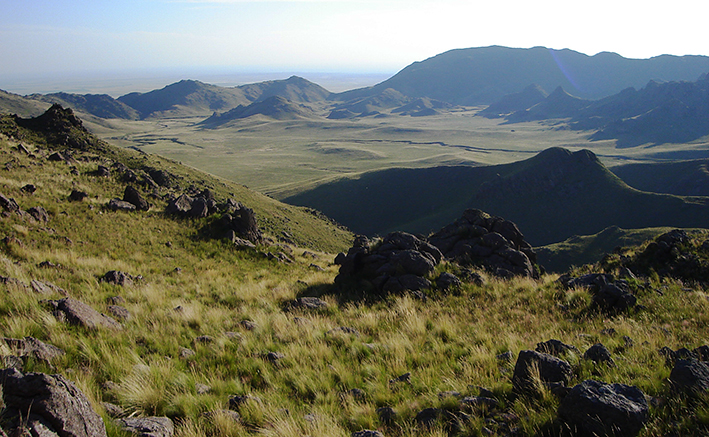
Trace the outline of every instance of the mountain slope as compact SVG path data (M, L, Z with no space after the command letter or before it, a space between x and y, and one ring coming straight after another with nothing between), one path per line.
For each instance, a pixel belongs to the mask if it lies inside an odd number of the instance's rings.
M613 53L605 52L590 56L566 49L556 50L539 47L523 49L492 46L452 50L408 66L391 78L373 87L350 91L337 95L337 99L346 100L377 94L387 88L392 88L411 98L427 97L462 105L490 104L509 94L518 92L533 83L550 90L561 86L572 94L587 99L597 99L615 94L628 87L641 87L650 80L694 80L709 70L709 56L673 56L665 55L647 59L627 59Z
M276 120L292 120L312 117L316 114L310 108L304 105L294 103L280 96L272 96L264 100L258 101L247 106L241 105L222 114L215 114L198 124L210 128L218 128L232 121L249 117L256 115L263 115Z
M643 191L688 196L709 196L709 158L685 161L664 162L649 164L628 164L613 167L609 169L630 186Z
M54 105L46 112L37 118L27 119L11 116L3 116L0 120L0 132L14 140L33 143L39 147L62 151L68 162L76 162L79 154L87 154L83 159L89 162L99 161L107 168L127 168L138 174L150 175L157 181L161 178L167 182L160 184L145 182L153 188L152 201L164 207L170 197L177 197L187 191L210 190L217 202L226 202L230 197L255 211L258 224L268 235L281 240L287 235L287 240L300 246L325 251L338 251L343 249L349 241L351 234L314 211L287 205L237 184L214 177L166 159L112 146L98 139L88 132L70 109L64 109L58 105ZM114 196L121 197L127 183L116 177Z
M525 110L532 107L537 104L542 102L549 94L542 88L538 85L534 84L527 86L523 91L516 93L509 94L497 101L476 114L488 118L498 118L503 117L515 112Z
M238 89L249 99L253 102L266 100L271 97L277 96L282 97L290 101L300 103L311 103L325 100L329 97L331 93L323 87L298 76L292 76L285 80L279 80L267 81L239 86Z
M585 150L573 153L561 148L551 148L525 161L489 167L442 167L422 169L395 169L362 174L358 179L346 179L330 183L286 199L290 203L316 208L355 231L369 235L382 234L397 229L413 232L428 233L450 222L466 208L477 208L508 219L516 223L529 242L537 246L558 242L574 235L591 235L613 225L629 229L666 226L687 227L709 227L709 198L700 197L690 198L642 192L629 187L604 167L592 152Z
M0 113L9 114L17 114L24 117L31 117L41 115L50 106L48 103L39 101L1 90L0 91Z
M74 94L61 92L57 93L43 95L39 94L33 94L28 97L52 104L57 103L65 107L70 107L75 111L90 114L102 118L114 118L131 120L135 120L139 118L138 111L108 95L84 94Z

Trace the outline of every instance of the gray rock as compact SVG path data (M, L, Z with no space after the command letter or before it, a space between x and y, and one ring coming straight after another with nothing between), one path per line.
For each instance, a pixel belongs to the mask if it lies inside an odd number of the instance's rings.
M36 206L31 208L27 210L27 213L33 218L39 222L41 222L45 223L49 221L49 216L47 212L44 208L40 206Z
M108 305L108 312L114 317L119 320L124 321L129 320L131 316L129 311L125 308L121 306L117 305Z
M592 380L587 380L575 386L561 401L558 412L559 418L569 426L574 435L583 436L635 436L640 432L649 419L649 408L643 392L636 387L620 384L606 384Z
M58 293L64 296L68 295L67 291L51 283L47 282L38 281L33 279L30 283L30 287L37 293L41 294L45 294Z
M362 431L353 432L350 437L383 437L383 435L381 432L374 430L360 430Z
M174 433L174 426L172 420L167 417L134 417L128 418L118 419L118 423L125 431L134 434L138 437L171 437Z
M23 374L15 369L0 370L0 381L7 413L24 422L28 417L32 423L28 423L32 435L68 437L102 437L107 435L104 424L100 416L94 411L85 395L70 381L60 375L49 375L41 373L31 373Z
M136 206L128 202L118 199L111 199L108 204L108 208L113 211L136 211Z
M677 359L671 372L669 380L674 390L691 395L702 393L709 391L709 363L692 359Z
M583 358L585 359L594 361L596 363L604 363L610 366L614 366L614 362L610 352L602 343L597 343L592 346L584 353Z
M132 285L135 278L131 275L124 272L112 270L106 273L100 278L100 282L104 282L121 286L128 286Z
M165 212L168 214L178 214L185 215L189 213L192 208L193 198L185 194L183 194L171 201L170 201L166 207Z
M316 297L302 297L294 300L290 302L288 306L293 309L307 309L312 310L321 309L325 309L329 306L326 302Z
M68 197L70 201L82 201L89 196L86 192L85 192L77 190L72 190L72 191Z
M142 196L138 190L133 187L129 185L125 189L124 193L123 200L135 206L137 210L146 211L150 210L150 205Z
M23 339L3 338L2 339L9 348L18 356L24 358L31 358L48 363L57 358L66 354L63 350L55 346L43 342L35 338L27 336Z
M438 288L444 290L448 290L452 288L461 287L462 283L458 277L453 274L448 272L443 272L436 280L436 284Z
M514 390L518 393L534 396L538 395L541 388L539 384L549 385L555 383L559 383L566 386L573 376L572 368L569 363L551 355L529 350L523 350L519 354L515 367L512 380Z
M107 328L121 331L122 327L117 321L110 317L100 313L84 303L72 298L64 298L57 301L50 301L51 304L56 307L56 310L64 316L69 323L81 326L90 329Z

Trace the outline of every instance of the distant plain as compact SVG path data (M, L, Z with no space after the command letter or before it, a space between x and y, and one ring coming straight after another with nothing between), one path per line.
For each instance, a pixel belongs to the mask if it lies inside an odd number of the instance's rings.
M686 144L643 145L631 148L618 148L615 140L593 141L589 139L592 132L568 130L563 119L507 124L501 119L490 119L474 116L482 107L459 107L434 116L416 117L386 113L381 115L344 120L327 120L328 108L322 104L315 107L317 116L292 120L276 120L260 115L234 121L217 129L206 129L197 124L207 117L149 119L140 121L110 120L86 117L88 127L102 138L115 145L135 148L147 153L160 155L242 184L279 199L341 177L355 177L362 172L397 167L417 168L444 165L489 165L507 163L526 159L549 147L559 146L574 151L586 148L592 150L606 166L638 162L652 163L673 159L692 159L709 157L709 140L705 138Z

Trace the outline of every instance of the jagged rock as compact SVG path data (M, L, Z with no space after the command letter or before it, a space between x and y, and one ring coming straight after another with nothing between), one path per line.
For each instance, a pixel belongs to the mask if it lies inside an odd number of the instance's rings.
M165 212L169 214L187 215L192 208L193 198L185 194L181 194L180 196L175 199L171 200L166 207Z
M63 350L57 347L43 342L35 338L29 336L22 339L2 338L2 341L18 356L24 358L31 358L49 363L54 359L64 355L65 353Z
M170 188L173 184L173 180L175 179L175 176L168 172L164 170L153 169L149 169L148 173L151 179L158 185L162 187Z
M111 199L108 204L108 208L113 211L136 211L136 206L126 201L118 199Z
M28 210L27 211L28 214L37 221L45 223L49 221L49 216L47 212L43 207L39 206L35 207L33 207Z
M99 165L95 173L95 175L99 176L100 177L110 177L111 175L110 169L102 165Z
M0 370L0 380L7 415L13 417L14 429L22 422L26 423L31 435L69 437L102 437L107 435L104 424L100 416L92 409L86 396L70 381L60 375L50 375L39 373L29 373L23 374L15 368Z
M574 435L583 436L635 436L640 432L649 419L649 408L643 392L636 387L620 384L606 384L592 380L587 380L575 386L561 402L558 412L559 418L567 424Z
M537 344L535 350L538 352L553 355L557 357L571 352L575 353L579 353L578 349L574 346L565 344L557 339L551 339L545 342L541 342Z
M379 244L372 244L366 237L360 236L356 238L347 254L341 253L335 258L335 263L341 266L336 282L341 282L359 278L369 281L379 292L398 293L407 290L415 291L430 288L431 284L425 276L433 272L434 268L442 259L442 255L438 249L413 235L402 232L389 233Z
M36 192L37 188L35 185L31 184L25 184L21 189L21 191L27 193L32 194Z
M123 200L135 206L136 210L147 211L151 208L150 207L149 203L144 199L138 190L133 187L129 185L125 189L124 193Z
M491 216L477 209L467 209L461 218L443 228L429 237L430 243L439 249L446 258L453 260L462 265L472 265L484 267L493 274L500 277L508 277L520 275L534 278L538 277L538 270L535 266L536 260L536 255L530 244L525 241L523 236L515 224L499 217Z
M537 384L543 384L549 386L555 383L559 383L564 386L568 384L573 375L572 369L569 363L551 355L529 350L523 350L519 354L515 367L512 380L514 390L519 393L534 396L538 395L540 388Z
M117 423L127 432L134 434L138 437L171 437L174 433L174 425L171 419L167 417L132 417L128 418L118 419Z
M207 202L207 200L201 197L198 197L193 200L191 208L189 212L189 216L193 218L200 218L207 217L209 213L209 208Z
M583 358L585 359L594 361L596 363L604 363L610 366L614 366L614 362L610 352L602 343L597 343L592 346L584 353Z
M112 270L106 273L100 278L100 282L104 282L121 286L128 286L133 285L133 281L138 278L124 272Z
M20 210L19 206L16 201L12 198L8 198L2 194L0 194L0 207L2 207L4 211L9 212L17 212Z
M85 192L77 190L72 190L68 198L72 201L82 201L89 196L86 192Z
M48 282L44 282L32 279L30 283L30 287L37 293L41 294L45 294L58 293L65 296L68 296L68 292L60 287Z
M697 394L709 391L709 363L692 359L677 359L671 372L669 380L672 386L676 391L688 394Z
M61 152L55 152L51 154L46 158L50 161L54 161L57 162L62 161L66 162L69 160L67 156L66 158Z
M458 277L453 274L447 272L443 272L436 280L436 284L439 289L446 290L457 287L461 286L462 283Z
M259 243L263 241L263 236L258 226L254 211L246 207L240 203L237 203L232 212L223 215L217 225L222 229L223 235L234 242L234 234L238 237L255 243Z
M108 305L108 312L114 317L119 320L124 321L129 320L131 316L129 311L125 308L121 306L115 305Z
M105 328L119 330L123 328L117 321L110 317L100 313L84 303L72 298L65 298L55 301L48 301L54 307L61 317L65 317L67 322L87 328L92 329Z
M381 423L388 426L392 424L397 413L390 407L380 407L375 410L378 416Z

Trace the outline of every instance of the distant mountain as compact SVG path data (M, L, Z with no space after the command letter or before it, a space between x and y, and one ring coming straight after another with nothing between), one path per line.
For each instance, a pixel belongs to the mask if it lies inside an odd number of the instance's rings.
M709 70L709 56L676 56L664 55L647 59L628 59L614 53L603 52L592 56L566 49L557 50L540 47L528 49L492 46L452 50L420 62L415 62L385 81L372 87L349 91L332 96L344 101L378 94L389 87L411 98L427 97L460 105L487 105L497 101L506 95L519 92L532 83L536 84L549 91L561 86L573 95L586 99L598 99L615 94L628 87L639 88L651 80L667 81L694 80Z
M352 114L358 116L378 115L383 111L403 106L412 100L396 90L387 88L375 94L364 96L360 98L354 98L344 103L335 106L329 118L345 118L340 114Z
M211 114L215 112L225 112L235 108L240 105L246 106L254 102L262 101L275 96L279 96L294 102L312 102L325 100L331 93L318 85L297 76L293 76L285 80L269 81L235 87L223 87L207 84L193 80L183 80L160 89L144 93L132 93L118 98L119 101L137 110L140 114L141 118L171 116L197 116Z
M435 115L439 114L439 110L443 110L450 109L453 105L449 104L449 103L427 98L424 97L394 109L390 112L402 115L407 115L417 117Z
M579 98L568 93L560 86L543 100L527 109L514 112L507 117L508 121L513 122L535 121L553 118L564 118L569 116L569 114L576 114L582 108L588 106L591 101Z
M241 119L256 115L263 115L278 120L289 120L312 117L316 114L308 107L304 105L295 103L279 96L272 96L262 101L258 101L247 106L241 105L222 114L216 113L199 124L205 127L212 128L220 127L229 122L237 119Z
M70 107L75 111L89 114L103 118L114 118L135 120L140 117L138 111L106 94L97 95L95 94L73 94L62 92L44 95L40 94L35 94L28 96L31 98L53 104L57 103L65 107Z
M509 164L483 167L440 167L420 169L394 169L365 173L357 179L342 179L285 199L289 203L308 206L319 210L358 233L370 235L382 235L394 229L418 233L428 233L451 221L467 208L477 208L516 222L530 243L537 246L558 242L575 235L589 235L613 225L629 229L664 226L685 227L709 227L709 198L685 198L671 195L642 192L631 188L603 166L592 152L585 150L573 153L562 148L551 148L527 160Z
M506 116L518 111L523 111L545 100L549 94L542 88L539 85L533 84L526 87L523 91L516 93L509 94L476 114L488 118L498 118Z
M228 88L207 84L193 80L183 80L158 90L154 90L146 93L132 93L119 97L119 101L137 110L142 118L158 116L191 116L207 114L217 111L225 111L242 104L248 104L252 101L246 97L242 91L237 88Z
M647 164L629 164L617 166L610 168L612 172L633 188L645 191L687 196L709 196L709 159L699 159L695 160L679 161Z
M320 86L301 77L296 76L292 76L285 80L276 80L244 85L238 87L248 99L253 102L265 100L270 97L279 96L284 98L292 102L303 103L311 103L326 100L331 94L331 92Z
M40 115L51 106L49 103L39 101L15 94L0 90L0 113L11 114L16 114L23 117L32 117Z

